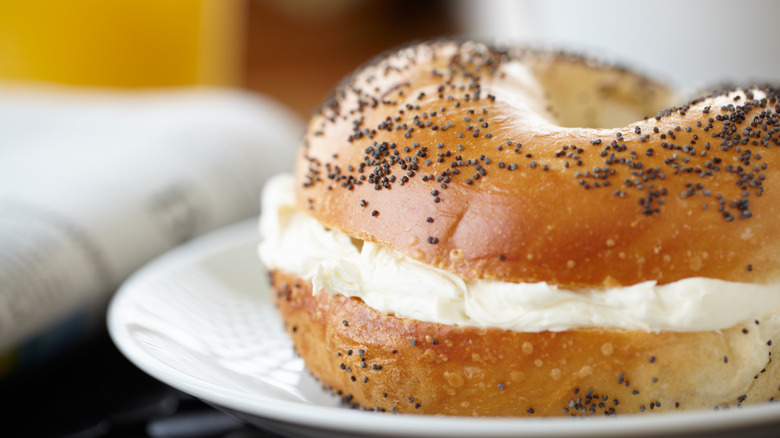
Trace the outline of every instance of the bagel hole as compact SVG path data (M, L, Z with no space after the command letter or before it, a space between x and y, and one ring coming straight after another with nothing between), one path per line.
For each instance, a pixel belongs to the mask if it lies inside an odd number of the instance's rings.
M654 116L660 111L671 106L669 99L664 98L663 93L649 89L634 96L628 96L625 89L614 89L610 87L600 87L590 90L579 90L577 99L572 99L572 94L576 91L563 89L550 94L550 107L560 126L570 128L612 129L624 127L641 120Z
M545 91L548 103L548 110L560 126L570 128L614 129L624 127L630 124L656 115L660 111L673 106L675 102L675 94L669 87L634 73L617 68L600 67L573 60L554 63L543 63L535 67L535 76Z

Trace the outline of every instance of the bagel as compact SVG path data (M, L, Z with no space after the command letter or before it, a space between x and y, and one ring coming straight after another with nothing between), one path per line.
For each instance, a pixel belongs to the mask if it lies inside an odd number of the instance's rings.
M780 373L772 362L780 319L780 179L776 175L780 162L780 92L774 86L721 87L682 104L674 90L628 69L573 54L460 40L437 40L417 43L383 54L347 77L308 122L293 174L280 175L267 183L262 202L260 257L270 273L277 304L296 349L313 375L355 407L403 413L492 416L609 415L691 409L715 409L773 400L780 395Z

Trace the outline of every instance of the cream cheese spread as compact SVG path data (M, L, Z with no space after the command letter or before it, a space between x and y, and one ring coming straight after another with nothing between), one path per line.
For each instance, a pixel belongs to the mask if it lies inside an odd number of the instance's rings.
M746 321L780 313L780 285L739 283L706 278L689 278L663 285L645 282L630 286L605 289L568 289L544 283L510 283L491 280L466 281L453 273L424 264L382 245L364 241L360 250L346 234L325 228L295 206L292 175L280 174L270 179L263 191L259 254L267 269L279 269L312 281L314 291L360 298L371 307L381 312L424 321L466 326L491 327L530 332L566 330L576 328L594 327L657 331L700 331L725 329Z

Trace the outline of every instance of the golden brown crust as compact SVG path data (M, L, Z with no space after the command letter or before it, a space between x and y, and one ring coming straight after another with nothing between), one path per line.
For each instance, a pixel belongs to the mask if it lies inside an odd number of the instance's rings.
M489 328L460 327L399 318L378 313L358 299L324 293L312 295L310 282L276 270L271 277L278 305L296 349L314 376L354 405L383 411L428 414L501 416L598 415L724 407L766 401L778 396L780 372L770 359L778 350L767 331L768 319L722 331L689 333L583 329L555 332L525 333Z
M600 287L656 280L661 284L696 276L743 282L762 282L776 279L780 270L780 179L771 176L780 161L778 91L771 88L724 91L642 120L670 103L670 91L624 69L612 69L580 58L518 49L501 50L472 42L436 41L409 47L376 61L353 75L310 122L296 168L297 196L301 208L326 225L361 239L382 243L413 258L456 273L465 278L491 278L512 282L545 282L570 287ZM519 78L527 74L541 86L529 87ZM610 127L613 112L623 116L618 128ZM598 127L565 128L558 125Z

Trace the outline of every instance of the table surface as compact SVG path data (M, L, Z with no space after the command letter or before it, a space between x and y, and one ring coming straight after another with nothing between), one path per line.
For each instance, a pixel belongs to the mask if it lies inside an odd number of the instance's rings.
M233 438L277 438L277 435L259 430L192 397L168 386L147 375L132 364L117 350L106 333L102 333L80 345L33 369L18 371L0 382L0 399L4 436L66 437L83 438L101 437L202 438L212 437Z

